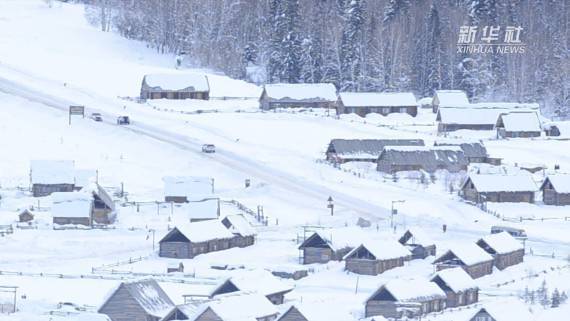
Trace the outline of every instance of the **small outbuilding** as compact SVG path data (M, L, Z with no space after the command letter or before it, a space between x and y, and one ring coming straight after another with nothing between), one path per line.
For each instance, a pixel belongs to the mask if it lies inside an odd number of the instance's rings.
M543 200L544 204L549 205L558 205L556 206L570 205L570 174L554 174L549 176L545 179L540 188L543 194Z
M302 253L302 264L325 263L339 258L335 255L336 251L332 244L329 240L322 236L318 232L314 232L300 244L298 248Z
M277 320L278 321L313 321L308 319L305 315L299 308L294 305L291 305L287 310L281 314Z
M346 270L357 274L372 275L377 275L394 268L404 266L404 262L411 259L411 253L404 246L397 242L392 240L384 240L380 241L369 242L366 244L362 244L356 247L344 256Z
M451 268L460 267L466 271L473 279L479 278L492 273L494 261L493 257L474 243L469 243L461 246L457 245L448 250L434 260L433 264L435 264L437 271Z
M429 256L436 256L436 246L434 241L423 231L419 229L415 228L406 230L403 235L398 239L399 243L407 247L412 254L412 259L424 259Z
M507 232L502 232L500 233L490 234L478 240L476 244L484 250L494 258L494 264L500 271L506 268L523 262L524 258L524 246Z
M316 83L290 84L281 83L277 84L269 84L265 85L260 98L260 103L261 109L266 110L281 108L318 108L333 109L336 113L337 101L336 87L330 83Z
M234 237L231 242L231 247L245 247L253 245L255 242L256 232L249 222L243 214L235 214L233 215L229 215L223 218L221 222L228 229L233 233Z
M377 161L377 170L386 173L395 173L401 171L417 171L421 170L432 173L438 170L446 170L450 172L458 172L467 169L468 162L462 149L456 146L431 147L413 146L389 146L384 148Z
M55 192L51 194L52 204L51 210L53 219L53 224L64 225L78 225L91 226L93 222L92 219L92 210L93 202L92 198L89 194L81 192Z
M540 137L542 129L540 120L537 112L533 111L522 112L523 111L504 113L500 114L496 122L497 138L517 138Z
M200 201L211 197L214 192L214 179L207 177L177 176L167 176L163 178L164 184L164 188L165 202L182 203L193 201Z
M34 219L34 215L29 209L25 209L19 213L18 216L18 221L22 223L29 222L30 222Z
M466 106L470 104L467 95L464 91L460 90L436 90L433 97L432 102L431 100L432 105L432 109L433 113L437 113L440 107L454 107L456 108Z
M333 139L329 144L326 153L326 159L331 162L339 164L345 163L350 161L371 162L377 162L378 158L386 146L425 146L424 141L420 139Z
M431 281L438 285L445 293L447 298L446 301L446 307L450 308L468 305L478 302L479 289L474 280L461 268L457 267L458 268L445 269L438 272L431 278Z
M116 213L115 204L111 196L103 187L96 183L90 183L84 187L81 191L88 194L92 196L93 205L92 208L92 218L94 223L101 224L111 224L115 222L116 217Z
M74 189L74 162L67 160L31 160L31 166L30 175L32 187L32 193L34 197L38 197L47 196L54 192L72 192Z
M210 298L229 293L234 293L240 291L248 293L258 293L263 295L272 303L276 305L284 304L285 295L293 290L294 288L274 276L270 273L265 271L257 272L239 274L225 281L221 284L211 293Z
M208 220L217 220L220 215L220 202L218 198L211 198L198 201L192 201L188 202L187 207L190 222L198 222Z
M530 175L504 175L482 174L470 174L465 180L461 186L461 196L466 200L477 203L490 202L523 202L534 203L537 187Z
M347 114L354 113L363 117L370 113L377 113L385 116L393 113L408 114L415 117L417 114L418 104L416 98L413 93L409 92L388 93L368 92L344 92L339 93L338 104L338 114Z
M436 121L438 124L438 133L445 133L460 130L485 130L489 131L494 130L498 117L502 113L507 112L510 110L503 109L481 108L476 108L470 107L466 108L462 108L440 107L437 112Z
M142 100L151 99L197 99L208 100L210 91L208 79L204 74L184 73L173 73L171 74L153 74L145 75L142 82L140 97Z

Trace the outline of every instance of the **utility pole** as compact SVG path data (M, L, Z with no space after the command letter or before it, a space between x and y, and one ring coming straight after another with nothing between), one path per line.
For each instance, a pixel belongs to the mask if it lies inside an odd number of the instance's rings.
M327 207L330 208L330 215L333 216L334 216L334 199L333 201L332 196L329 196L328 201L327 199L328 204Z

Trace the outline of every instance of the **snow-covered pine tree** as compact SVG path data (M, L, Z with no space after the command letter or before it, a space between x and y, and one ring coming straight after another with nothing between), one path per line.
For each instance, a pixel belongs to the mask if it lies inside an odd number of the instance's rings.
M341 88L342 91L357 91L359 88L359 82L361 74L361 45L363 30L364 19L363 12L363 0L351 0L348 5L344 17L344 23L340 50L341 66L341 73L342 77Z
M281 57L283 66L280 78L283 81L289 83L296 83L300 82L302 65L301 64L301 51L302 51L299 25L300 21L299 10L299 0L283 0L281 1L283 8L282 15L284 32L285 36L281 43Z

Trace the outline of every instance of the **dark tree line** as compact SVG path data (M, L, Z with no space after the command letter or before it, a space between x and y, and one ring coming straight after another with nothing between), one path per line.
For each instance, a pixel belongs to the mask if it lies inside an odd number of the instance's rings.
M87 17L105 31L115 30L126 38L140 40L162 53L185 53L186 65L214 68L234 77L247 79L246 66L256 66L265 71L266 82L333 82L342 91L413 91L419 96L428 96L438 89L463 89L475 100L536 101L541 103L550 114L568 114L570 107L570 2L565 0L532 1L528 0L225 0L208 1L188 0L84 0L87 4ZM465 25L482 26L522 26L521 40L526 44L526 52L517 54L470 54L457 52L459 28Z

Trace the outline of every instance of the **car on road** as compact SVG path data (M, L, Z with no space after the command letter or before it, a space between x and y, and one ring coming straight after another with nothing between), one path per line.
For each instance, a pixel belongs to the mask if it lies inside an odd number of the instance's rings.
M91 115L91 119L95 120L93 121L102 122L103 120L102 115L99 113L92 113Z
M123 115L124 116L119 116L117 119L117 124L120 125L126 125L130 124L130 120L129 116Z
M216 148L214 144L206 144L202 145L202 152L207 153L214 153L216 152Z

